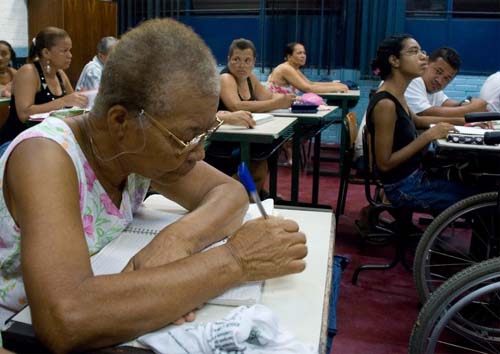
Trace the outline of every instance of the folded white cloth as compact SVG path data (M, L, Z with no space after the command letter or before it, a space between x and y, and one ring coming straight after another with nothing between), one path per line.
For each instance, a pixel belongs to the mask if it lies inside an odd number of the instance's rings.
M277 319L269 308L258 304L250 307L241 306L230 312L224 319L204 324L187 324L175 327L170 326L155 332L147 334L137 339L140 343L152 349L157 353L167 354L269 354L273 353L286 354L317 354L312 345L306 345L298 341L287 331L279 328Z

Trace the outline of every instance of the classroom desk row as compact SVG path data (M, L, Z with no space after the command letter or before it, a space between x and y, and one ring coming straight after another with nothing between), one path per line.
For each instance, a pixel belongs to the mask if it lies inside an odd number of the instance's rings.
M354 106L358 102L360 95L360 90L351 90L345 93L334 92L319 94L329 105L330 109L326 111L319 111L315 113L292 113L288 110L279 110L271 112L274 116L279 118L259 126L254 129L247 129L227 126L223 126L210 138L215 141L226 141L239 142L241 149L241 160L248 164L250 160L250 147L252 143L270 143L277 139L287 139L293 136L292 176L291 185L291 197L289 201L279 201L280 204L298 206L330 208L330 206L319 204L319 186L321 143L321 133L332 124L340 124L348 112L349 108ZM307 136L314 137L313 172L312 194L310 202L299 201L299 185L301 147L302 139ZM277 196L277 154L272 154L268 161L270 173L269 191L272 198ZM335 111L340 107L341 113L340 119Z
M303 272L267 280L264 285L261 303L271 309L278 319L281 327L289 331L299 340L305 343L309 343L316 347L319 353L324 353L326 345L333 257L335 221L330 211L320 209L290 208L285 209L275 208L274 214L295 220L307 237L308 254L305 259L307 266ZM2 329L2 335L4 348L18 352L44 352L34 334L29 311L23 311L7 322L7 326ZM234 307L215 305L204 305L197 313L196 324L205 323L224 318ZM145 210L160 210L177 215L185 213L184 209L160 195L152 195L144 203ZM148 350L141 349L139 343L132 341L123 346L91 351L95 353L128 353L152 353Z
M300 206L323 207L330 208L330 206L320 205L318 202L319 186L319 171L321 132L335 122L335 112L338 107L334 106L330 106L328 110L319 111L316 113L292 113L287 110L279 110L271 112L275 118L271 121L257 126L253 129L249 129L229 126L222 126L210 139L214 141L231 141L240 143L241 151L241 160L248 164L250 161L250 154L251 144L256 143L271 143L277 139L286 139L293 137L292 175L291 192L291 197L290 201L280 201L281 204ZM312 131L315 139L314 148L313 171L312 201L309 203L299 202L298 197L299 187L300 163L300 147L304 136ZM270 179L270 186L269 190L271 197L275 197L277 193L277 152L269 159Z

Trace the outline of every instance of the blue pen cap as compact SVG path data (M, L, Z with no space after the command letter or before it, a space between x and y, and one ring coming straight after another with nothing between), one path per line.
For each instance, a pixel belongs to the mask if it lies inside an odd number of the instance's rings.
M256 192L256 187L253 180L251 175L245 163L243 162L242 161L238 168L238 174L240 181L244 186L246 189L248 193L252 193Z

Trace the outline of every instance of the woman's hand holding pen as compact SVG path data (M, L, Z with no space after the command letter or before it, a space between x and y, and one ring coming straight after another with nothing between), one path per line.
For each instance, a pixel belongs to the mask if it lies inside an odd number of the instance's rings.
M273 217L266 219L261 218L247 222L230 238L224 247L228 247L233 256L239 264L243 273L243 281L252 281L265 279L282 276L288 274L302 272L305 268L305 262L303 259L307 254L306 237L299 229L298 225L294 221Z

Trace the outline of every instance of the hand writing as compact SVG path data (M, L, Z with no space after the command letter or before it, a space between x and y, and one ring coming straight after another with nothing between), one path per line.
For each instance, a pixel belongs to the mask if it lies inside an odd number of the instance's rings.
M302 272L305 268L305 263L303 259L307 254L306 239L304 234L300 232L297 224L293 221L274 217L267 219L259 219L250 221L244 224L229 240L224 247L228 247L234 257L241 266L246 281L261 280L280 276L288 274Z

